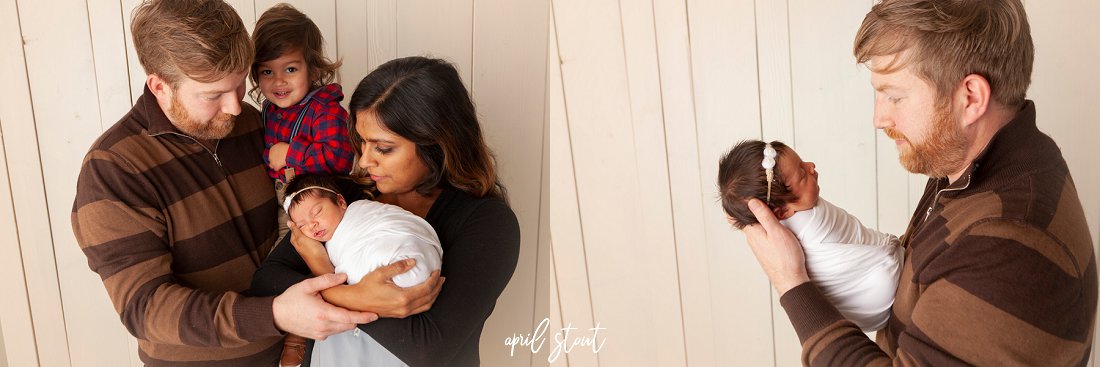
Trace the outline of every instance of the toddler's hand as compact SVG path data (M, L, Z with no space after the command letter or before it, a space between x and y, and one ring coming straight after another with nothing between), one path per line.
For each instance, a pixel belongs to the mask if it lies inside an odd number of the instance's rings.
M276 171L286 166L286 156L290 145L284 142L279 142L270 147L268 155L269 165L270 168Z

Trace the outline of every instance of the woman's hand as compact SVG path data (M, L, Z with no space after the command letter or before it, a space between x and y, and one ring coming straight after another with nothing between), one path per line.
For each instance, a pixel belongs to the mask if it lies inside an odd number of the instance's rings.
M393 283L392 278L413 268L416 262L412 259L405 259L377 269L367 274L357 284L333 287L322 292L322 296L332 304L353 310L374 312L381 317L394 318L402 318L427 311L434 302L440 292L445 279L439 276L439 270L435 271L421 284L407 288L402 288Z
M335 269L330 260L324 245L320 242L303 234L296 224L292 221L288 221L287 224L289 228L291 237L290 242L309 267L314 276L326 274L334 273Z

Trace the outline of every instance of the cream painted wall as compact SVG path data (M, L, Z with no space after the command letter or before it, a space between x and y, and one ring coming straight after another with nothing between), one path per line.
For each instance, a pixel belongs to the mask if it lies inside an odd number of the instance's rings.
M0 323L0 367L6 367L9 365L7 360L6 353L6 347L4 343L2 323Z
M823 195L872 226L893 234L903 231L926 178L906 173L897 162L895 147L871 126L873 93L867 69L856 65L851 54L852 38L873 1L631 0L552 0L547 122L552 143L544 169L550 193L550 221L557 307L563 322L606 327L607 347L598 354L578 352L567 355L570 366L792 366L799 365L799 343L771 287L740 234L730 229L718 204L715 185L718 157L740 139L777 139L792 143L803 158L817 162ZM1100 25L1090 20L1100 15L1100 3L1082 1L1026 2L1037 50L1030 98L1037 102L1040 128L1058 141L1076 182L1095 243L1100 237L1100 131L1094 120L1100 115L1100 77L1093 66L1100 56Z
M134 53L128 29L130 11L140 0L62 0L54 1L0 0L0 79L6 82L0 93L0 275L0 328L5 354L0 355L0 366L140 366L134 339L125 332L112 309L98 276L91 272L72 235L69 218L81 159L93 140L122 116L141 93L144 74ZM453 1L406 0L288 1L310 16L325 35L327 56L345 61L338 77L349 96L358 81L380 63L405 55L431 55L455 62L475 101L489 145L493 148L522 231L520 264L482 333L481 354L484 365L530 365L534 359L529 351L510 356L503 340L536 324L549 303L545 296L536 299L536 272L549 270L536 264L540 252L549 249L546 218L540 219L542 157L549 8L548 1L465 0ZM250 30L257 17L277 0L230 0Z

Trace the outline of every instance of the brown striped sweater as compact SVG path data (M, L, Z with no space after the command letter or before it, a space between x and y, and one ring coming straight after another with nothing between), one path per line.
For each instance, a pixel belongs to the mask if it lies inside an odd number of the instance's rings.
M246 366L275 365L282 343L273 320L272 297L244 297L239 292L248 289L252 275L275 243L276 206L273 186L261 161L263 129L257 110L245 104L232 132L210 149L178 131L165 115L148 88L128 114L108 130L94 143L82 163L71 219L75 236L92 270L99 274L124 326L138 339L140 359L149 366Z
M1056 143L1036 128L1034 104L1029 100L1012 122L1002 128L959 180L949 186L945 179L931 179L902 241L907 251L891 317L886 328L878 333L876 346L853 323L846 321L810 282L784 293L780 299L803 345L802 364L820 366L895 365L1080 366L1087 363L1091 349L1097 298L1097 271L1092 242L1075 186Z

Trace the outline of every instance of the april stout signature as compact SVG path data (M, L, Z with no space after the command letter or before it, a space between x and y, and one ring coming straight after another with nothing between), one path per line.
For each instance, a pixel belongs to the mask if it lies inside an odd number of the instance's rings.
M607 339L599 334L601 330L605 330L598 321L595 326L587 329L580 329L568 323L552 335L553 348L547 357L547 361L552 363L563 355L580 349L589 350L595 354L602 350ZM550 322L550 318L544 318L532 333L516 333L511 337L505 338L504 345L511 348L511 355L514 355L517 346L523 348L530 348L531 354L538 354L546 346Z

